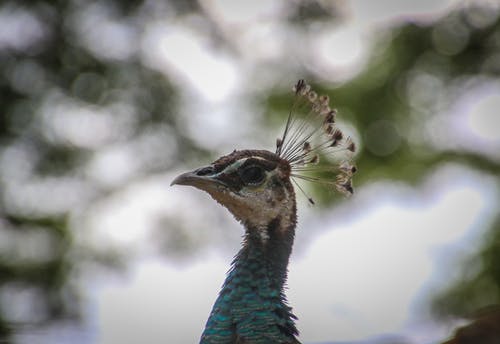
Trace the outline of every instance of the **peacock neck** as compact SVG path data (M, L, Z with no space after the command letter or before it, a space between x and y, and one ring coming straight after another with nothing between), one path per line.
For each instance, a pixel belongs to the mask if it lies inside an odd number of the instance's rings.
M287 303L284 291L287 275L287 267L293 244L295 228L295 221L287 221L285 227L280 218L276 218L263 228L252 228L247 226L243 246L235 258L208 320L200 342L204 344L213 343L221 344L238 343L266 344L277 343L298 343L295 338L298 333L294 323L295 317Z

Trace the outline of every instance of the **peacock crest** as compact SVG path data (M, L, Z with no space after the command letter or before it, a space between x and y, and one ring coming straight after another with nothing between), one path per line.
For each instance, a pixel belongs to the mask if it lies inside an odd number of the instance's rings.
M357 169L352 162L356 146L350 137L345 135L336 124L337 110L330 107L328 95L319 95L301 78L293 88L296 96L291 108L282 137L276 139L276 154L290 163L291 171L291 178L294 183L308 199L309 203L314 204L313 198L308 197L296 179L318 183L335 188L339 192L347 196L353 195L352 178ZM317 174L326 172L327 176L318 176Z

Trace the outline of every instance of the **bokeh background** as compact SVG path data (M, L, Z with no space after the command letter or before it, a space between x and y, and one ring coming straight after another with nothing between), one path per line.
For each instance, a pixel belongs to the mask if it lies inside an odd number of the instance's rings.
M292 101L291 86L301 77L329 96L339 111L340 126L358 142L356 192L349 200L319 187L303 185L318 203L313 207L298 193L300 223L289 275L289 296L304 343L345 342L437 343L451 335L453 328L483 308L500 303L500 186L500 7L498 1L299 0L261 1L115 1L9 1L0 3L0 343L195 343L198 339L232 256L239 247L242 229L223 208L195 189L168 186L174 175L208 163L236 148L273 149Z

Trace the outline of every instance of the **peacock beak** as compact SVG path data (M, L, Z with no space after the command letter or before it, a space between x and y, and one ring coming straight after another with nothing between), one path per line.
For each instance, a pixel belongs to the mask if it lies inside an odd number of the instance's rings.
M218 179L218 175L214 173L214 169L210 166L197 169L196 170L184 173L178 176L171 182L170 186L177 185L185 185L192 186L199 189L206 191L217 186L226 185Z

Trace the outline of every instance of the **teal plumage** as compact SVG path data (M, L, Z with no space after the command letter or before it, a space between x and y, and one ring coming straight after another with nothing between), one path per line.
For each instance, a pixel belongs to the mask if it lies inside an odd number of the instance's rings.
M249 343L256 344L285 343L298 343L295 337L298 333L294 322L296 318L287 304L283 289L286 279L288 259L293 241L293 229L286 232L286 238L282 238L278 231L274 231L271 227L268 233L272 233L267 244L263 244L260 238L253 234L258 231L249 230L245 239L245 244L234 260L225 282L211 312L201 339L200 343L209 344ZM280 226L275 220L269 227Z

